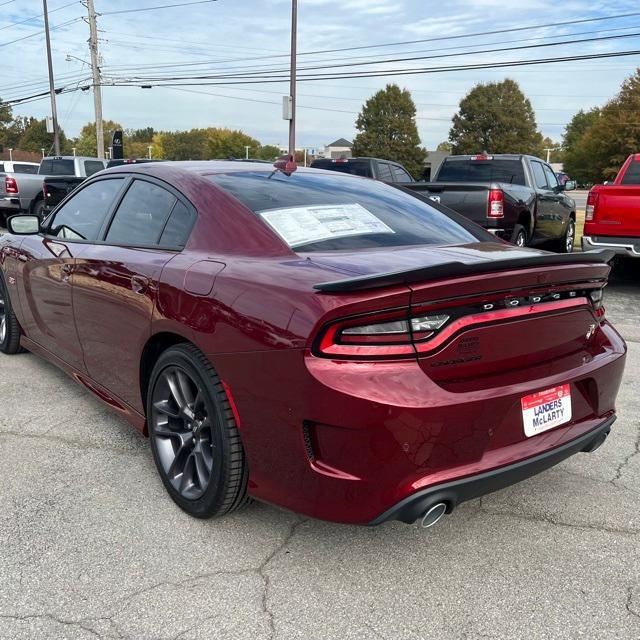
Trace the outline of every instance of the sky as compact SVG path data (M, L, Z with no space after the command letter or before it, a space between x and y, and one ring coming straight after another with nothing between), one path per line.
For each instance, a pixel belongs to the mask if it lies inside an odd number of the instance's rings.
M202 86L202 82L221 82L217 80L190 79L196 86L139 88L145 78L277 70L286 75L290 38L291 0L220 0L160 9L160 5L181 4L189 0L96 0L104 82L139 84L103 87L104 118L117 121L127 128L153 127L157 130L178 130L211 126L237 128L267 144L286 144L288 123L282 119L282 96L288 93L287 82ZM354 68L360 71L374 69L390 70L512 61L640 49L640 4L635 0L586 1L570 0L450 0L446 3L429 0L299 0L298 69L356 62L376 62ZM423 146L431 150L446 138L460 99L477 83L514 78L532 102L541 132L557 141L574 112L602 104L615 95L624 79L640 65L640 54L630 56L539 65L396 76L299 81L297 146L320 148L338 138L354 139L356 116L365 100L390 81L410 90L417 105L417 123ZM0 0L0 97L6 100L28 96L48 90L41 0ZM87 11L79 1L49 0L55 86L69 89L90 84ZM83 125L94 118L92 92L77 91L58 95L59 122L67 135L76 136ZM13 107L16 114L43 117L50 114L50 103L46 98ZM481 53L485 49L521 47L577 39L575 44ZM392 58L445 56L412 61L380 62ZM350 68L334 67L314 73L346 72ZM558 22L609 18L561 26ZM331 51L350 47L366 47L351 51ZM613 18L631 12L639 15ZM616 39L586 41L612 36Z

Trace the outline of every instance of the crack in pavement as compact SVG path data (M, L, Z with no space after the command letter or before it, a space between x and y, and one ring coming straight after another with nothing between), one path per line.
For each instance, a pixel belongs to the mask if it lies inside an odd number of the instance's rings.
M126 449L104 446L83 441L64 438L59 436L40 434L30 434L19 432L18 431L0 431L0 437L14 437L20 439L32 439L56 442L65 445L87 450L92 450L107 451L116 454L120 454L139 455L146 454L146 448L138 450L132 449Z
M98 622L103 620L107 620L116 626L111 619L102 617L96 618L85 619L78 621L61 618L48 613L42 614L6 615L0 615L0 620L9 620L21 622L25 622L31 620L48 620L67 627L76 627L89 633L100 640L103 640L103 636L91 627L87 626L87 622ZM121 638L123 637L120 633L117 637Z
M550 525L574 529L591 530L618 535L636 536L640 535L640 531L629 529L618 529L610 527L587 524L577 524L560 521L544 515L538 516L523 514L507 511L503 511L493 510L480 505L479 510L489 515L500 516L506 516L527 521L550 524Z
M636 455L640 454L640 423L636 422L637 429L637 433L636 438L634 445L634 449L620 464L616 470L615 477L609 482L615 486L619 486L615 483L621 479L622 473L625 468Z
M636 617L640 620L640 612L635 610L632 606L633 602L633 586L629 586L627 590L627 596L625 604L626 611L632 616Z

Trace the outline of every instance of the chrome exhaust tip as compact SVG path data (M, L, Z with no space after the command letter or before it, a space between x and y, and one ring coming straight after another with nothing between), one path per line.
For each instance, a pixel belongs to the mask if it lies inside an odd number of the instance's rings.
M430 507L425 513L422 519L421 524L422 528L429 528L433 526L439 522L441 518L445 515L447 510L447 506L445 502L440 502Z

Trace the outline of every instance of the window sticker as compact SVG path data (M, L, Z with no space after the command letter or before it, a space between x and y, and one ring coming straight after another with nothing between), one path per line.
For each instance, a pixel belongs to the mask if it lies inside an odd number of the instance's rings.
M334 238L370 234L388 233L393 234L394 230L360 204L354 204L308 206L268 210L257 212L265 221L291 248Z

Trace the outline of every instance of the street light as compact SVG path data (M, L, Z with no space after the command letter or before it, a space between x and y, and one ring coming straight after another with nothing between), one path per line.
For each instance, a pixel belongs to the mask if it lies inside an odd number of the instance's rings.
M148 158L151 159L152 159L152 151L153 147L151 145L149 146L148 147Z
M249 145L245 145L245 159L249 160L249 153L250 147Z
M9 154L9 160L12 161L12 154L13 148L9 148L8 150Z

